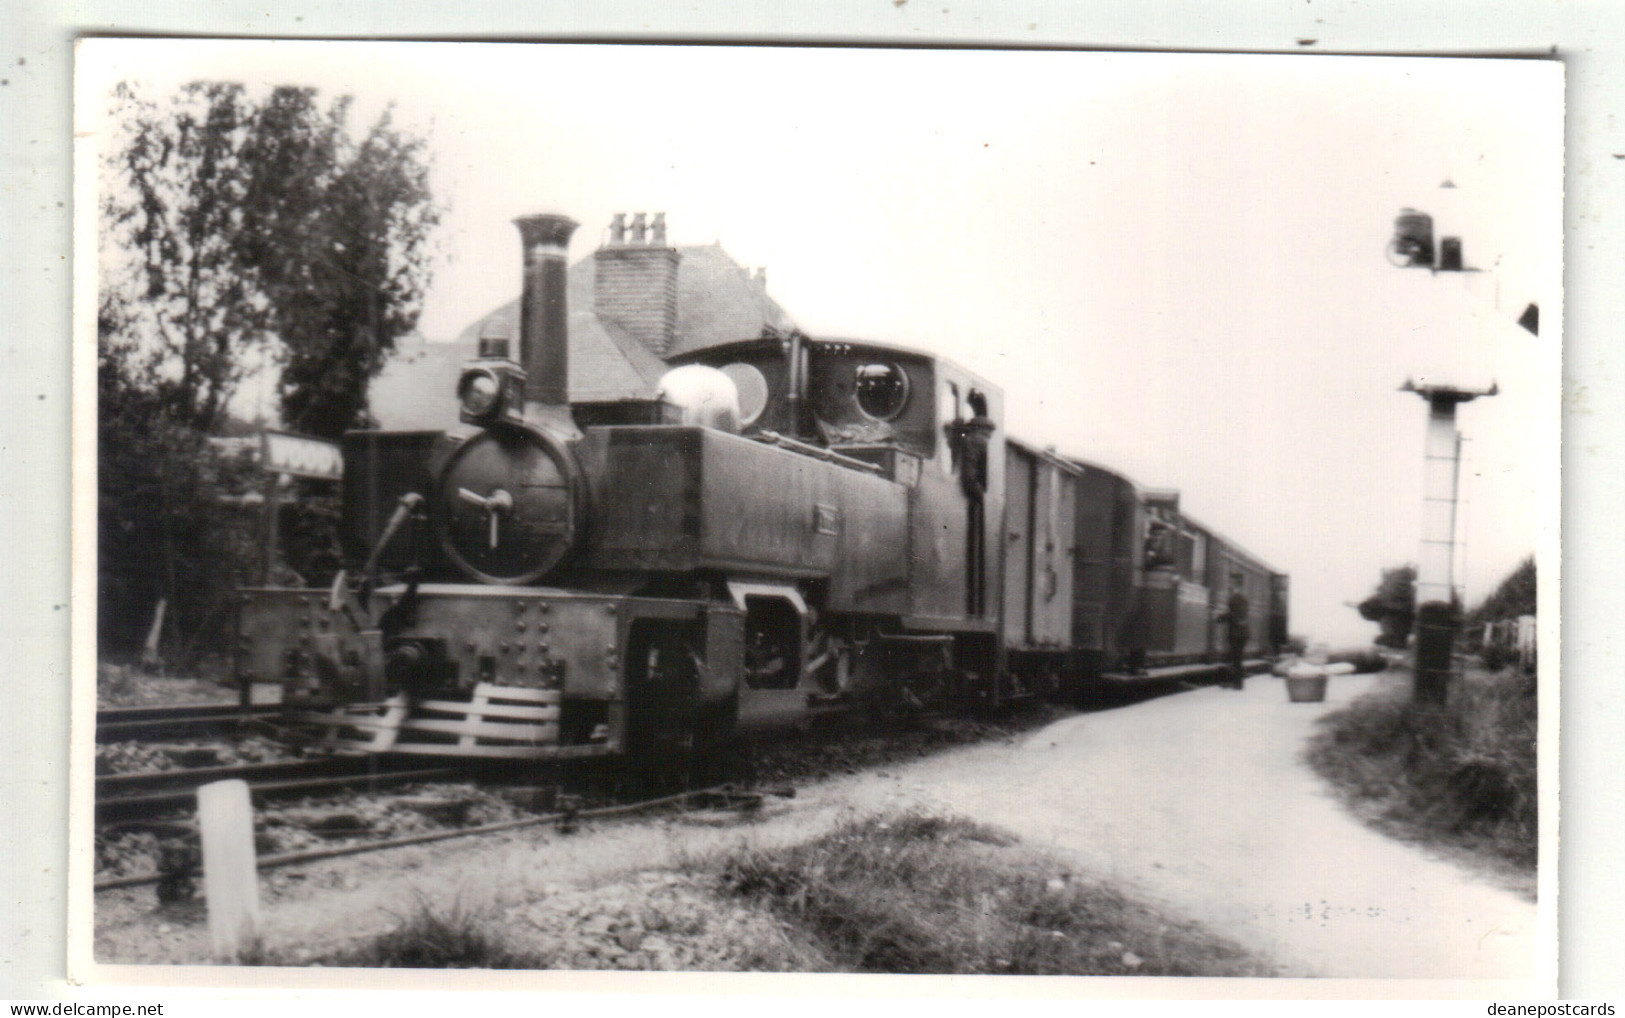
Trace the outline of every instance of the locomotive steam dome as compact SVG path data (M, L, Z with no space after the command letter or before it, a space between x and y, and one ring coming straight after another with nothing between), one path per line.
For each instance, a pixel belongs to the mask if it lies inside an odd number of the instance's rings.
M487 583L520 584L538 580L554 569L568 553L575 538L577 484L573 456L557 439L537 429L487 429L468 439L452 455L440 473L441 543L450 558L467 573Z
M739 392L734 380L722 370L702 365L687 365L670 370L662 376L658 387L660 398L678 412L680 424L707 427L736 434L740 432L741 416Z

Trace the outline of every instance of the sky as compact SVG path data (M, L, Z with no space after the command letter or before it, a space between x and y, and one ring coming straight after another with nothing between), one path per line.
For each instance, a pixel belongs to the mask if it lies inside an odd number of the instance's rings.
M1003 386L1011 433L1121 471L1145 486L1180 488L1183 509L1293 576L1293 631L1338 645L1367 643L1377 632L1352 609L1387 568L1415 560L1420 533L1424 402L1397 389L1408 378L1500 387L1499 395L1463 406L1464 461L1459 580L1469 606L1482 599L1555 525L1561 324L1562 70L1556 62L1477 59L1133 54L1017 51L89 40L79 50L81 137L97 141L102 97L116 80L135 79L158 93L194 77L310 85L355 97L358 125L393 103L396 121L431 138L436 189L449 207L420 330L444 340L518 292L517 214L560 210L582 222L571 256L590 254L616 211L666 211L674 244L721 243L741 264L766 267L769 291L810 334L898 342L944 354ZM1400 208L1430 211L1482 272L1452 276L1390 266L1383 251ZM1529 301L1542 307L1539 338L1511 325Z

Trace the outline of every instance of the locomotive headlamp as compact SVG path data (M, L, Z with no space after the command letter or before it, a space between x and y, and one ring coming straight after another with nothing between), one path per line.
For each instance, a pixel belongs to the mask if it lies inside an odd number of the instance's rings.
M501 386L493 374L485 370L475 370L464 375L460 388L460 400L462 411L470 417L483 418L494 409L501 394Z
M465 367L458 384L457 393L460 409L460 418L463 422L484 425L503 421L516 422L522 419L524 373L518 366L509 362L492 360L476 362Z

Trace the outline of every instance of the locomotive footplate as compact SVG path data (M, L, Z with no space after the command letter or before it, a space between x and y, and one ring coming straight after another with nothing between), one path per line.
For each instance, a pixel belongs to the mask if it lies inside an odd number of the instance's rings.
M281 682L287 723L319 746L366 752L501 759L568 759L625 753L641 726L659 725L667 714L688 716L731 694L739 669L743 614L733 604L569 592L550 588L422 584L410 596L406 587L385 587L373 593L362 611L344 597L311 590L261 589L244 591L239 606L239 682Z

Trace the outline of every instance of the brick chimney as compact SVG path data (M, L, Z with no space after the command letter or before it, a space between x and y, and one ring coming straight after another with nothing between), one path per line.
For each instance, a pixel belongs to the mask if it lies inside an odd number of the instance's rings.
M628 228L624 214L617 214L612 223L608 242L595 253L594 309L600 317L612 321L657 355L666 356L676 336L679 252L666 243L665 213L655 213L651 223L646 213L635 213Z

